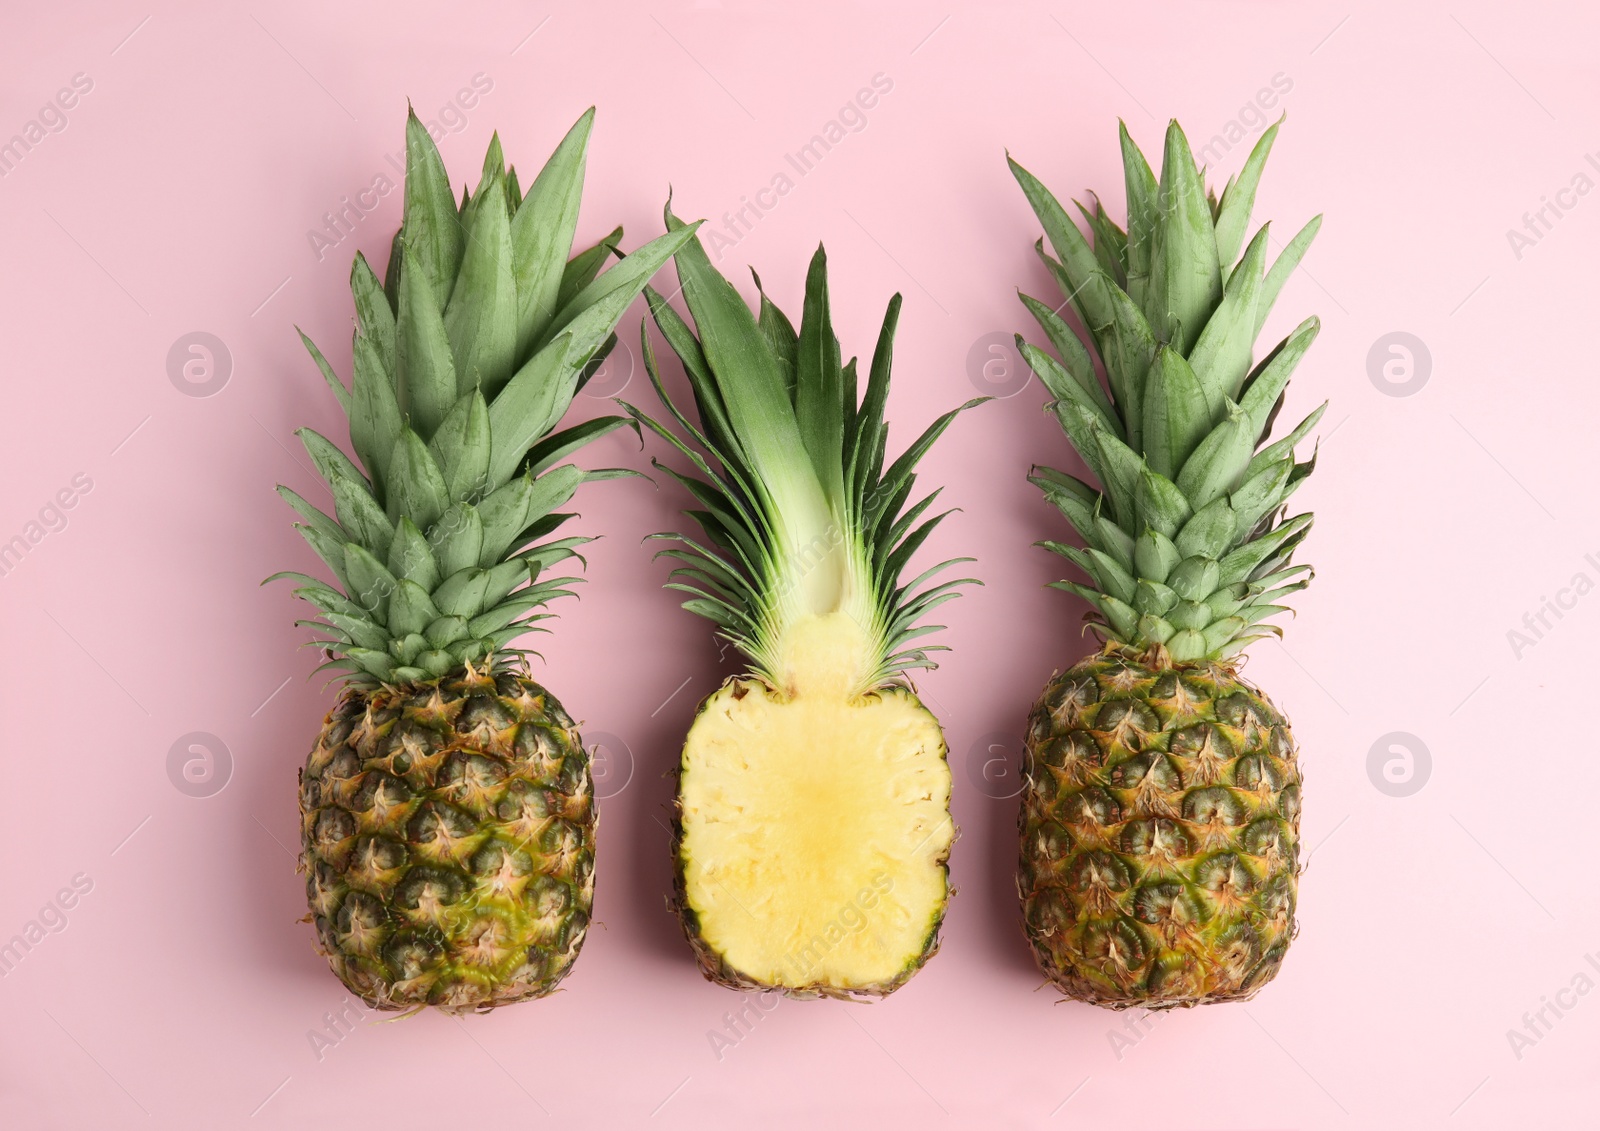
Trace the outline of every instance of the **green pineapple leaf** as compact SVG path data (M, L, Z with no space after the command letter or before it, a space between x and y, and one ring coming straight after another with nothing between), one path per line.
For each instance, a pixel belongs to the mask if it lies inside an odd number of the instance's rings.
M401 242L406 263L414 263L417 286L427 289L435 315L445 308L455 284L463 254L465 239L443 162L425 126L409 108L406 130L407 168L404 191L404 218ZM403 298L404 267L400 283Z
M1042 262L1084 321L1087 342L1049 305L1023 294L1020 300L1049 340L1056 357L1019 339L1019 350L1052 396L1051 408L1095 482L1037 466L1030 475L1086 544L1081 552L1046 540L1092 581L1059 584L1089 601L1096 625L1112 641L1141 653L1159 645L1173 662L1228 660L1273 628L1260 622L1284 610L1278 599L1304 584L1289 561L1310 528L1310 515L1283 518L1285 500L1315 468L1316 455L1297 463L1293 451L1322 417L1323 405L1281 439L1270 438L1290 377L1319 331L1319 321L1309 317L1261 360L1254 360L1256 339L1274 302L1319 229L1320 216L1305 226L1268 267L1269 228L1262 226L1240 256L1264 165L1279 132L1276 123L1259 139L1240 174L1217 195L1205 187L1184 133L1175 121L1167 129L1159 180L1123 125L1120 134L1128 212L1127 229L1118 228L1099 206L1078 208L1093 245L1046 188L1011 159L1007 161L1060 260L1035 245ZM1287 592L1264 595L1267 576Z

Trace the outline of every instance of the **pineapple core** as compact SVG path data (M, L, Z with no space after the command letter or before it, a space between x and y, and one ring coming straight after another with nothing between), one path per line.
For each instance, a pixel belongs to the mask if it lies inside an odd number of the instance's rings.
M947 813L951 781L939 724L911 692L893 687L857 694L870 655L865 634L848 614L838 612L800 618L785 635L781 651L785 687L778 691L755 679L732 680L707 700L686 740L681 788L685 897L703 940L737 974L753 982L786 988L879 989L889 986L931 946L949 893L944 865L955 831Z

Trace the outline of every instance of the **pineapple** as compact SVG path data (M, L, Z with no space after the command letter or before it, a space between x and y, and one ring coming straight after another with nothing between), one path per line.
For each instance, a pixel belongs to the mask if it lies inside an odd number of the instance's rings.
M570 260L593 109L573 126L524 196L494 137L476 190L456 205L440 155L414 113L408 119L404 213L383 284L358 253L350 277L357 315L352 386L347 390L316 346L301 336L348 418L356 462L310 428L298 433L333 497L332 517L284 486L277 489L304 521L298 528L336 581L283 572L318 615L312 624L345 686L300 775L303 869L319 948L347 987L374 1008L479 1011L549 993L571 968L583 941L592 905L596 815L588 759L572 717L529 674L521 650L511 647L576 578L546 576L589 538L548 538L571 515L559 512L581 483L624 473L583 471L562 460L586 442L631 422L614 415L555 430L573 398L615 342L613 328L647 280L693 232L688 228L650 243L602 274L622 229Z
M1254 341L1283 284L1318 231L1320 216L1305 226L1268 268L1266 226L1241 251L1260 175L1279 128L1270 126L1220 199L1206 192L1184 134L1175 121L1168 127L1159 184L1124 127L1121 131L1129 223L1124 233L1099 206L1079 207L1093 236L1090 243L1048 189L1018 164L1010 165L1057 254L1035 247L1088 332L1110 390L1100 384L1090 350L1049 303L1021 296L1060 358L1018 339L1019 348L1054 400L1051 408L1099 489L1060 471L1036 466L1031 477L1084 540L1083 548L1044 542L1087 574L1089 584L1056 583L1086 599L1104 647L1049 683L1028 719L1018 886L1028 935L1043 972L1071 998L1114 1008L1157 1009L1250 998L1277 973L1295 929L1301 777L1293 738L1285 716L1237 671L1247 644L1279 630L1265 623L1312 574L1290 559L1313 523L1310 513L1285 517L1285 503L1316 461L1295 462L1295 448L1320 419L1324 404L1281 439L1268 443L1288 379L1320 328L1311 317L1255 364Z
M705 542L677 533L657 535L679 544L661 553L681 563L667 584L691 595L683 607L710 619L749 661L749 672L729 679L702 703L682 749L675 813L676 910L706 977L731 988L772 990L794 997L874 998L902 986L934 954L949 893L947 859L955 833L949 812L951 777L941 725L916 696L906 673L933 666L919 638L937 629L915 623L972 579L927 583L954 558L901 585L903 567L943 516L922 519L938 492L909 505L917 462L962 409L940 416L909 449L885 468L885 406L900 295L891 300L859 404L855 359L843 364L830 321L825 255L820 246L810 265L800 332L763 293L757 318L693 239L677 251L675 262L695 331L653 290L645 291L655 323L688 372L698 423L693 423L665 393L648 335L641 345L647 371L676 430L624 405L689 460L699 476L668 471L693 494ZM668 231L683 231L668 207Z

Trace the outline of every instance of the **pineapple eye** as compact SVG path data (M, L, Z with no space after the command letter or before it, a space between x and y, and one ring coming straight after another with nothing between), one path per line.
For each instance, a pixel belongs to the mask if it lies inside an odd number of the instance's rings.
M353 815L344 809L335 806L322 809L318 812L314 828L314 838L318 845L331 846L352 837L356 830L356 821Z
M531 912L536 918L547 919L557 916L567 909L571 901L571 895L568 887L559 881L547 876L541 878L529 888L527 899Z
M1244 898L1256 887L1255 877L1250 870L1237 856L1230 854L1221 854L1205 861L1196 869L1195 880L1200 887L1216 895L1232 898Z
M1281 852L1284 846L1284 836L1278 820L1266 816L1254 822L1246 829L1241 841L1245 851L1252 855L1261 856Z
M487 695L476 695L468 700L457 724L458 732L487 735L508 729L516 723L516 717L496 699Z
M1026 917L1037 933L1047 936L1054 934L1059 928L1074 921L1076 913L1070 901L1060 891L1047 889L1029 900L1026 910Z
M445 950L436 939L417 933L407 933L398 936L383 949L383 957L388 967L396 978L403 981L420 977L442 962Z
M1068 885L1071 890L1082 893L1098 890L1118 892L1127 890L1131 883L1131 871L1111 853L1103 851L1092 851L1079 856L1068 873Z
M1041 827L1037 832L1035 843L1038 854L1046 860L1053 861L1062 859L1072 850L1074 843L1070 834L1059 825L1052 822Z
M1141 922L1173 929L1183 925L1196 923L1205 917L1203 911L1181 882L1168 880L1143 885L1135 894L1132 905L1135 917Z
M466 891L466 884L456 872L440 866L423 864L412 868L407 875L394 889L394 903L403 909L428 913L435 908L451 906L461 901Z
M1281 789L1283 785L1282 776L1273 760L1265 756L1257 754L1243 757L1238 760L1234 773L1234 785L1240 789L1249 792L1256 792L1261 790L1274 791Z

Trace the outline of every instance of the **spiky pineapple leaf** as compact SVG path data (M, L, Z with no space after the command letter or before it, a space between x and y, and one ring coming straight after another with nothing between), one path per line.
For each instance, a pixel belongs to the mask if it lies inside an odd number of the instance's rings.
M386 490L389 468L395 445L404 426L393 380L370 339L357 335L355 339L350 419L351 441L371 480L381 493Z
M379 281L362 253L358 251L352 263L350 284L357 311L357 323L361 333L372 340L385 364L392 371L395 365L396 338L395 333L395 315Z
M1222 297L1222 278L1212 217L1189 145L1176 120L1168 126L1158 198L1158 213L1148 293L1143 308L1155 336L1187 354Z
M558 307L559 290L576 228L584 178L586 151L595 113L591 106L570 129L530 187L511 225L518 300L518 353L523 356L547 328Z
M416 284L427 289L435 315L444 309L454 288L466 242L444 164L427 129L409 107L406 129L407 168L404 191L404 217L401 240L406 263L415 263ZM404 270L402 266L401 290L404 294Z
M399 313L397 320L397 385L406 392L405 405L412 427L431 437L458 395L458 380L449 338L439 309L434 303L434 293L418 258L408 242L401 276Z
M466 245L461 272L442 320L454 365L456 383L450 400L478 391L491 400L510 377L516 357L517 299L509 216L505 206L503 181L495 177L482 187L475 205L471 236Z
M1254 205L1260 178L1284 117L1269 126L1255 145L1238 177L1230 180L1221 198L1215 229L1219 261L1225 271L1230 271L1238 256Z
M337 375L322 353L305 333L296 326L296 331L313 359L329 388L333 392L341 407L348 416L350 410L351 394Z
M453 501L469 501L477 498L488 488L492 441L488 406L481 391L474 389L456 401L429 443L428 448L444 478L447 498Z
M624 234L623 226L618 226L594 245L574 256L564 267L556 300L557 309L564 308L583 290L592 283L606 262L614 255L620 256L619 247Z

